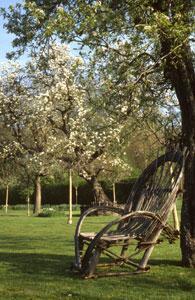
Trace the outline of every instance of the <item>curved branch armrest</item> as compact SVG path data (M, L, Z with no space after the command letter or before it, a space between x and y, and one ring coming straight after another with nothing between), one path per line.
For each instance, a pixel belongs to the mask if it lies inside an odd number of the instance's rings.
M180 236L180 232L179 231L174 229L170 224L166 224L166 226L164 226L162 233L163 236L168 240L170 244L174 243L179 237Z
M76 229L75 232L75 237L79 236L82 224L83 224L85 218L92 213L96 212L97 211L103 211L118 213L116 214L122 215L124 214L124 210L120 208L105 206L95 206L93 207L92 207L86 210L80 217L77 223Z
M79 237L81 230L82 225L86 217L92 213L96 212L97 211L102 211L113 212L119 214L120 216L124 214L124 210L120 208L105 206L94 206L85 211L80 217L77 223L76 229L75 232L75 255L76 261L75 263L78 267L80 264L79 247Z
M154 219L160 223L162 229L165 228L166 225L161 219L158 215L151 212L145 211L135 211L130 213L129 213L122 216L114 220L109 223L98 233L96 235L88 247L83 258L83 265L86 262L88 257L95 247L97 243L101 238L112 226L116 225L122 221L135 217L143 217L143 216L149 219Z

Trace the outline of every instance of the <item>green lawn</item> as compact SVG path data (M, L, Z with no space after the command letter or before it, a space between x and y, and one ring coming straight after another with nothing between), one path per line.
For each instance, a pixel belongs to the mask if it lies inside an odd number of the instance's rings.
M24 211L14 211L10 210L8 216L5 216L3 211L0 212L0 236L1 240L0 255L0 299L6 300L11 299L97 299L111 299L115 300L132 299L195 299L195 270L181 268L179 262L180 258L179 243L170 245L166 242L156 247L153 253L150 263L152 267L150 272L145 274L134 276L102 278L87 280L81 279L70 272L69 267L73 259L73 239L75 226L78 216L74 215L73 225L67 225L67 218L62 216L49 218L27 217ZM94 229L96 225L94 217L89 217L87 224L88 231ZM98 217L101 224L104 217Z

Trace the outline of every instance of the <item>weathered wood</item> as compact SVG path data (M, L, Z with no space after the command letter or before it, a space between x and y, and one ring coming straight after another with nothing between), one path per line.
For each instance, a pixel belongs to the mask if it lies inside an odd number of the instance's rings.
M109 276L127 274L138 274L148 271L148 261L154 248L160 241L159 237L161 233L172 243L176 236L174 228L168 226L167 221L168 217L174 206L182 175L184 166L185 156L176 150L163 155L150 164L142 174L133 188L124 209L118 209L114 207L95 207L88 210L81 216L78 222L75 233L75 266L80 273L85 278L93 278L97 276L95 272L102 252L115 262L108 264L101 264L101 266L121 265L127 265L136 269L136 272L109 272L103 275ZM97 210L102 211L108 211L118 213L119 217L110 222L97 233L93 232L80 232L83 222L87 216ZM143 251L143 256L138 264L132 259ZM110 248L114 246L121 247L120 255L114 252ZM87 250L82 251L85 244ZM129 253L132 244L133 251Z
M129 240L130 238L130 236L128 235L117 234L113 235L108 235L106 234L101 237L101 240L111 242L122 240ZM92 232L94 233L88 233L84 232L86 233L81 233L80 236L87 240L93 240L96 234L96 233Z
M101 248L98 247L92 254L91 252L91 255L88 261L87 266L88 267L83 268L82 273L83 273L83 277L89 278L93 278L94 277L94 273L96 268L97 263L98 264L101 253Z
M94 207L90 208L83 213L79 219L79 220L76 227L75 234L75 238L74 236L75 242L75 260L74 264L76 268L81 268L81 259L80 254L81 256L80 249L80 234L82 225L85 219L88 215L92 214L96 211L100 210L104 211L108 211L116 213L120 215L124 214L123 213L123 211L121 208L111 207L103 207L97 206L99 207Z

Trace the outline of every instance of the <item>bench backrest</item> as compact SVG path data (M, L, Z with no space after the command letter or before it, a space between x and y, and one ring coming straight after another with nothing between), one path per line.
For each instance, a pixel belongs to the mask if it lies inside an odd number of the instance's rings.
M125 213L136 211L145 211L153 213L159 217L161 221L166 222L176 200L177 194L182 177L184 166L185 156L185 152L175 151L170 151L154 160L143 172L137 181L132 189L127 201L125 208ZM126 225L126 229L122 226L124 230L130 231L130 233L143 238L146 240L152 236L158 222L153 219L140 216L130 220L128 226Z

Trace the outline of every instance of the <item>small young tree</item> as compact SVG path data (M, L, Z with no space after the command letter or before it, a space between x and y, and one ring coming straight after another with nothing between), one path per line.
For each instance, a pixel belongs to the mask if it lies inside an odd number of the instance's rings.
M15 184L17 183L17 167L13 160L7 159L0 159L0 186L5 187L5 211L7 215L8 210L9 200L9 188Z
M115 205L117 204L116 191L116 183L120 182L120 181L131 177L132 169L132 168L127 160L126 156L126 152L121 153L114 157L110 156L106 157L105 160L105 165L101 174L104 179L109 183L111 183L112 187L113 199L113 204Z

